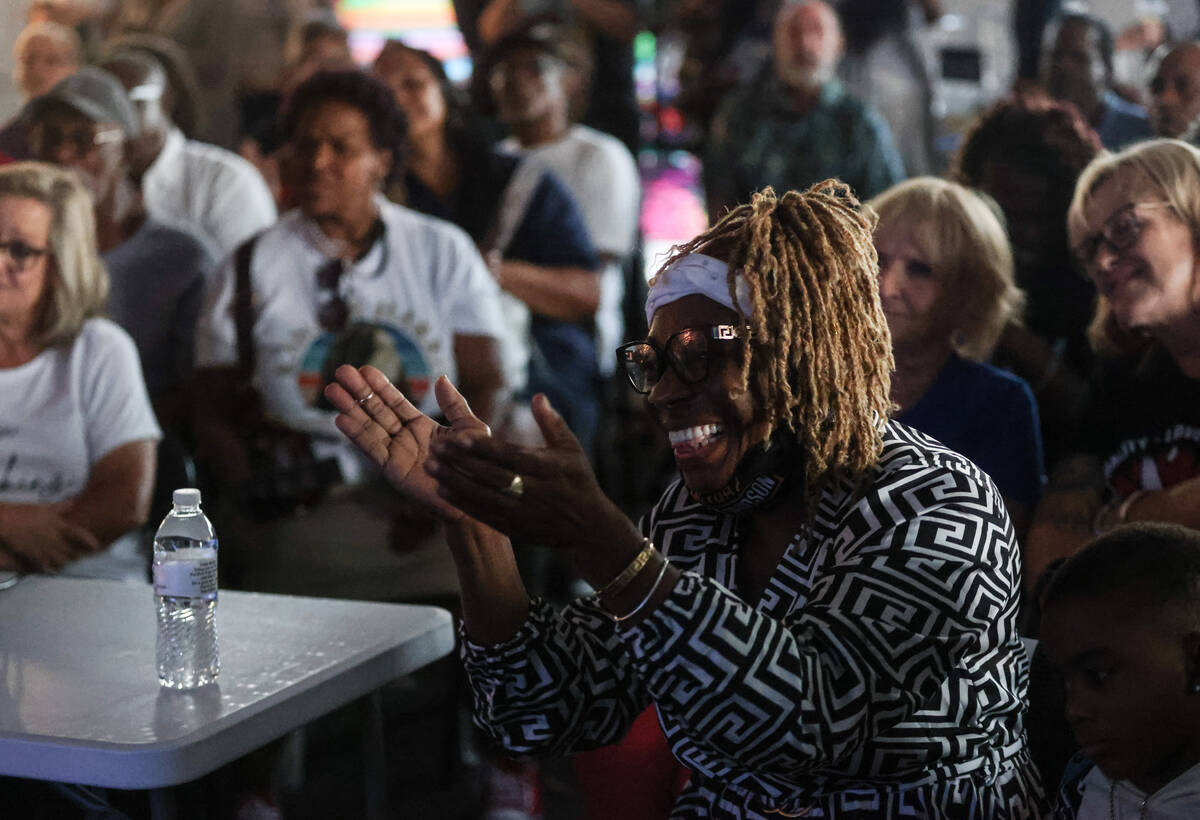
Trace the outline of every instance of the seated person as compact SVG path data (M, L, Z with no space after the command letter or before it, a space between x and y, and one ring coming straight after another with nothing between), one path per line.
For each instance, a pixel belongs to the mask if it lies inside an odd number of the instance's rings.
M32 99L49 91L53 86L79 69L83 53L83 46L77 33L70 27L52 22L35 22L26 26L17 37L13 49L15 68L14 79L18 88L27 99ZM0 153L13 160L30 159L28 140L29 124L23 110L0 126Z
M314 560L333 560L327 539L349 533L341 519L317 521L317 510L335 518L340 513L367 527L357 490L365 493L378 472L336 433L333 411L321 395L333 362L372 363L398 381L421 408L436 413L432 384L442 374L459 379L474 409L488 421L508 394L500 365L500 348L509 342L500 316L499 289L469 237L457 226L390 203L380 189L403 172L405 120L386 85L361 71L318 72L298 87L283 114L287 175L298 205L249 245L245 245L217 272L197 326L197 358L199 391L197 453L226 490L226 497L251 514L262 465L252 464L244 386L253 385L267 417L279 428L308 438L299 445L320 459L335 461L340 475L333 493L301 520L283 515L260 531L246 533L253 562L247 573L266 572L252 588L328 594L335 579L328 567L289 579L274 574L299 560L303 543L311 544ZM357 536L360 553L386 543L390 517L380 516L379 526ZM289 557L270 558L275 548L289 551ZM420 573L413 570L411 583L421 583Z
M126 333L103 316L109 281L97 253L91 199L73 173L40 163L25 162L0 167L0 409L0 569L39 572L57 572L90 577L146 579L150 557L133 531L147 522L159 431L148 399L134 345Z
M1011 322L1005 327L991 360L1029 383L1038 400L1044 446L1051 461L1062 454L1062 444L1074 430L1086 401L1092 359L1085 335L1095 297L1095 286L1076 271L1066 232L1066 215L1072 189L1081 171L1102 149L1099 139L1075 109L1067 104L1016 97L1000 101L984 113L964 138L952 176L958 182L993 197L1002 210L1011 243L1017 285L1025 292L1027 299L1022 323Z
M599 256L600 295L594 317L600 374L606 378L616 371L612 350L625 339L623 308L625 288L624 271L633 256L636 244L642 189L635 157L618 139L574 121L570 91L583 81L580 67L573 62L561 28L540 25L516 30L496 42L477 62L476 72L487 93L476 100L483 111L492 111L512 134L499 144L502 151L520 155L525 165L550 171L569 188L581 213L591 244Z
M1149 87L1151 96L1150 111L1150 121L1155 136L1180 139L1194 143L1200 134L1200 42L1189 40L1172 45L1161 57L1155 68Z
M1051 21L1046 30L1042 70L1045 85L1053 98L1074 105L1095 131L1105 149L1116 150L1151 136L1151 129L1145 109L1120 97L1114 89L1114 37L1108 25L1102 18L1085 11L1067 11Z
M1093 536L1125 521L1162 521L1200 528L1200 318L1196 237L1200 232L1200 150L1182 141L1157 139L1094 160L1080 176L1068 214L1068 229L1081 266L1099 290L1090 336L1102 363L1088 408L1070 441L1068 452L1055 466L1025 543L1025 582L1030 589L1048 565L1079 550Z
M1066 768L1054 815L1057 820L1098 820L1112 818L1200 818L1200 532L1179 525L1139 523L1114 528L1067 561L1049 582L1043 600L1042 646L1066 679L1066 717L1082 751Z
M275 200L261 174L244 158L217 146L187 139L171 117L172 95L166 70L155 56L141 49L110 50L102 66L123 84L138 114L138 134L130 140L127 152L131 174L139 183L147 212L156 220L178 225L204 241L217 259L223 259L248 238L273 225L277 218Z
M150 396L160 423L170 433L182 433L186 402L183 391L192 369L193 333L206 279L215 261L201 239L176 225L159 221L145 212L140 188L129 173L130 141L140 133L135 109L117 78L105 71L88 66L75 73L27 105L31 148L35 158L73 170L92 193L98 246L112 282L107 314L131 335L137 347Z
M680 473L638 527L603 495L578 444L543 395L532 403L547 446L523 448L492 437L444 378L436 386L450 428L437 425L373 368L340 367L326 395L341 412L336 425L379 465L395 488L440 514L461 581L464 656L479 725L509 754L554 756L616 743L652 702L671 749L692 772L672 816L767 819L778 814L829 818L935 816L980 820L1041 817L1041 788L1025 748L1022 722L1027 674L1016 626L1019 556L1008 514L992 481L968 460L887 418L892 355L877 292L871 218L844 185L828 182L801 193L764 191L671 255L649 290L649 336L619 349L625 373L668 438ZM509 537L528 538L562 551L597 593L559 608L529 594L517 571Z
M403 187L396 198L416 210L449 220L463 228L487 255L491 269L502 289L511 296L506 314L528 346L508 367L515 387L527 385L527 393L546 392L563 411L572 429L590 449L598 416L596 385L598 365L593 337L601 290L598 260L590 242L582 214L572 194L554 174L527 160L496 151L487 141L478 122L433 55L394 40L386 43L372 71L392 89L407 121L409 150ZM528 348L537 348L531 359ZM528 378L522 370L528 362Z
M970 458L993 478L1002 494L1020 539L1040 495L1043 467L1037 408L1030 388L1021 378L986 364L1006 323L1018 320L1024 297L1013 281L1012 258L1004 228L985 200L957 183L921 176L893 187L869 203L880 216L873 238L879 257L879 292L891 335L895 363L890 394L896 406L893 416Z

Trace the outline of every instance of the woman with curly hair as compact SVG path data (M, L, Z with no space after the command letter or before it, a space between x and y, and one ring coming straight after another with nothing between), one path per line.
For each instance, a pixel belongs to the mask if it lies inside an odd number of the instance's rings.
M391 560L391 516L368 515L380 476L335 430L332 409L322 398L327 359L336 351L357 350L362 362L389 363L389 372L425 411L438 412L431 381L440 374L453 372L485 420L508 393L500 366L500 348L509 340L498 306L499 292L475 246L460 228L386 201L380 190L403 173L405 120L388 87L360 70L318 72L296 88L283 111L284 166L295 206L273 226L242 245L211 278L196 330L197 390L197 453L230 507L223 533L252 549L230 551L239 583L256 590L306 594L361 594L383 576L397 583L387 597L424 593L438 563L449 565L441 548L419 549L413 536L406 541L406 557L431 563L406 571ZM345 535L354 526L359 559L372 553L380 565L362 560L341 578L329 564L328 537ZM310 508L304 518L287 514L300 504ZM312 564L301 567L299 555L307 555ZM454 579L449 567L436 577Z
M1087 379L1092 361L1085 334L1095 297L1095 287L1077 270L1066 236L1066 214L1076 179L1088 163L1103 150L1098 137L1074 107L1038 97L1015 97L1001 101L984 113L966 137L953 169L954 180L994 198L1004 214L1013 249L1016 283L1028 295L1023 322L1009 322L1001 335L993 360L1030 383L1038 399L1048 458L1061 454L1059 444L1070 433L1087 400Z
M512 754L558 755L617 742L651 702L674 753L692 772L672 816L750 818L773 816L1011 818L1040 816L1041 791L1024 748L1021 715L1027 677L1016 627L1019 561L1011 524L995 486L975 465L887 418L892 360L887 324L878 299L872 217L842 185L827 181L805 193L764 191L674 253L652 283L647 301L648 338L619 347L620 366L668 437L680 474L637 526L602 494L578 445L543 396L532 404L547 443L544 448L519 447L493 439L445 379L437 387L449 427L436 426L376 371L343 366L326 394L339 410L338 427L382 467L394 487L442 515L463 590L463 649L479 725ZM560 610L525 593L507 537L530 538L562 550L597 592Z

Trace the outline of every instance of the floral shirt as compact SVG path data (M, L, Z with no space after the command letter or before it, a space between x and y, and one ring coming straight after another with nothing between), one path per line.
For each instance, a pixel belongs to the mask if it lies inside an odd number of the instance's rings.
M672 817L760 818L776 814L830 818L887 817L1010 818L1041 817L1043 796L1024 746L1022 716L1029 667L1015 627L1020 560L1009 517L991 480L969 461L910 428L891 421L874 478L864 489L845 482L827 487L811 523L798 513L796 534L756 605L737 597L738 525L736 517L708 511L693 502L679 481L674 483L642 522L642 529L684 574L657 610L631 628L619 628L594 600L582 598L559 612L536 600L523 627L504 644L483 648L464 635L463 648L479 725L514 754L560 754L616 742L646 705L653 700L672 751L693 773Z

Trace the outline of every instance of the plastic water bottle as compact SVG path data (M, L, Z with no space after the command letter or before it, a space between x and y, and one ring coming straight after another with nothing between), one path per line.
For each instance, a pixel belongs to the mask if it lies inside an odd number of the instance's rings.
M196 488L175 489L173 496L173 508L160 525L154 538L153 583L157 607L157 636L156 657L158 679L163 686L178 689L188 689L214 682L220 669L215 618L217 601L217 559L218 543L213 527L200 508L201 493Z

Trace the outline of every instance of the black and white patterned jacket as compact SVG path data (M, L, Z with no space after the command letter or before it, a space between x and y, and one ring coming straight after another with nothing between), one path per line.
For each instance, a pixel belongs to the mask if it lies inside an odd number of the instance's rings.
M684 574L663 604L633 628L619 629L596 602L583 598L560 612L537 600L518 634L500 646L484 647L463 638L463 653L474 695L477 723L513 754L559 754L617 742L652 699L673 752L693 773L672 817L849 817L1027 818L1043 816L1043 796L1024 748L1022 718L1029 668L1015 627L1020 566L1012 525L992 481L969 461L910 428L889 422L876 477L864 490L846 484L825 490L811 526L798 519L797 532L756 606L736 596L737 519L700 508L676 480L642 522L642 529Z

